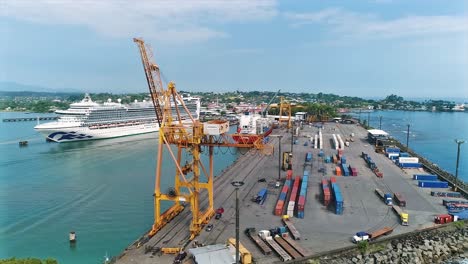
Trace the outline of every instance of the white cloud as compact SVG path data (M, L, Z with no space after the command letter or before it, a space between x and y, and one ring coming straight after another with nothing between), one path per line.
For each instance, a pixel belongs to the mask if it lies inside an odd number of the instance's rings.
M329 8L317 12L305 13L286 13L285 18L290 21L291 25L295 27L303 26L309 24L315 24L324 25L330 27L332 33L338 34L343 37L366 38L391 38L449 33L455 33L468 32L468 17L464 16L418 16L412 15L404 17L386 20L374 14L364 14L348 11L338 8Z
M142 36L160 41L175 42L198 41L229 36L215 27L226 23L232 23L249 21L266 20L277 15L277 5L276 0L232 0L228 1L218 0L145 0L140 1L120 0L86 0L82 1L64 0L2 0L0 11L0 16L4 16L36 23L76 25L85 26L105 36L118 37L125 37Z

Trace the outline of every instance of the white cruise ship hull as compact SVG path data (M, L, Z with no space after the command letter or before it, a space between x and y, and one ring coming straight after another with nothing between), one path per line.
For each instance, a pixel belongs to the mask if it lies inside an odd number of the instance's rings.
M66 142L89 140L103 139L135 135L155 132L159 131L159 125L156 123L149 123L147 124L142 124L138 125L126 126L103 128L99 128L91 129L88 127L77 126L75 127L64 127L60 128L58 127L54 128L50 127L36 127L36 130L42 134L48 139L52 141L61 143Z

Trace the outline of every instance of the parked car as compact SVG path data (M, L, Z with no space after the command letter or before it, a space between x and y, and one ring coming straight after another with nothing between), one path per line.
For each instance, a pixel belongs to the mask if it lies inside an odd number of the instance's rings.
M208 232L210 232L213 228L213 224L209 224L209 226L208 224L205 230Z

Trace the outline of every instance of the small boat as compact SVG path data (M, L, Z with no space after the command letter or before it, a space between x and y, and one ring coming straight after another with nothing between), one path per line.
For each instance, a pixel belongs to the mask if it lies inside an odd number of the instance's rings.
M69 239L70 243L75 243L76 241L76 233L73 231L72 230L69 234Z
M27 146L28 145L28 141L19 141L19 146Z

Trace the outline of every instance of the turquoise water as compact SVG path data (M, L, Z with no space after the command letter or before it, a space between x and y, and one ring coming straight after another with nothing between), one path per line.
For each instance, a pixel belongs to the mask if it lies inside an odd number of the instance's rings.
M467 142L461 145L459 169L459 178L468 183L468 113L462 112L421 112L399 111L376 111L370 114L370 127L379 128L380 124L380 120L379 116L382 116L382 128L392 136L398 139L401 143L406 145L407 133L407 124L410 124L410 128L409 147L439 166L440 167L455 175L457 151L457 145L454 139L462 139ZM369 118L367 113L361 113L361 120Z
M46 143L43 137L32 129L37 122L0 123L0 258L33 256L42 258L53 257L65 264L102 263L105 255L118 255L122 250L150 228L153 221L153 196L155 165L157 150L156 133L112 139L61 144L55 143ZM234 150L223 150L223 155L216 155L214 166L216 175L238 157ZM163 174L168 176L162 181L162 190L167 189L172 182L173 166L165 165ZM72 230L76 232L78 241L75 247L71 248L68 239L68 233ZM0 118L30 116L23 113L0 113ZM28 147L18 147L19 140L29 140ZM206 160L206 156L201 157Z

